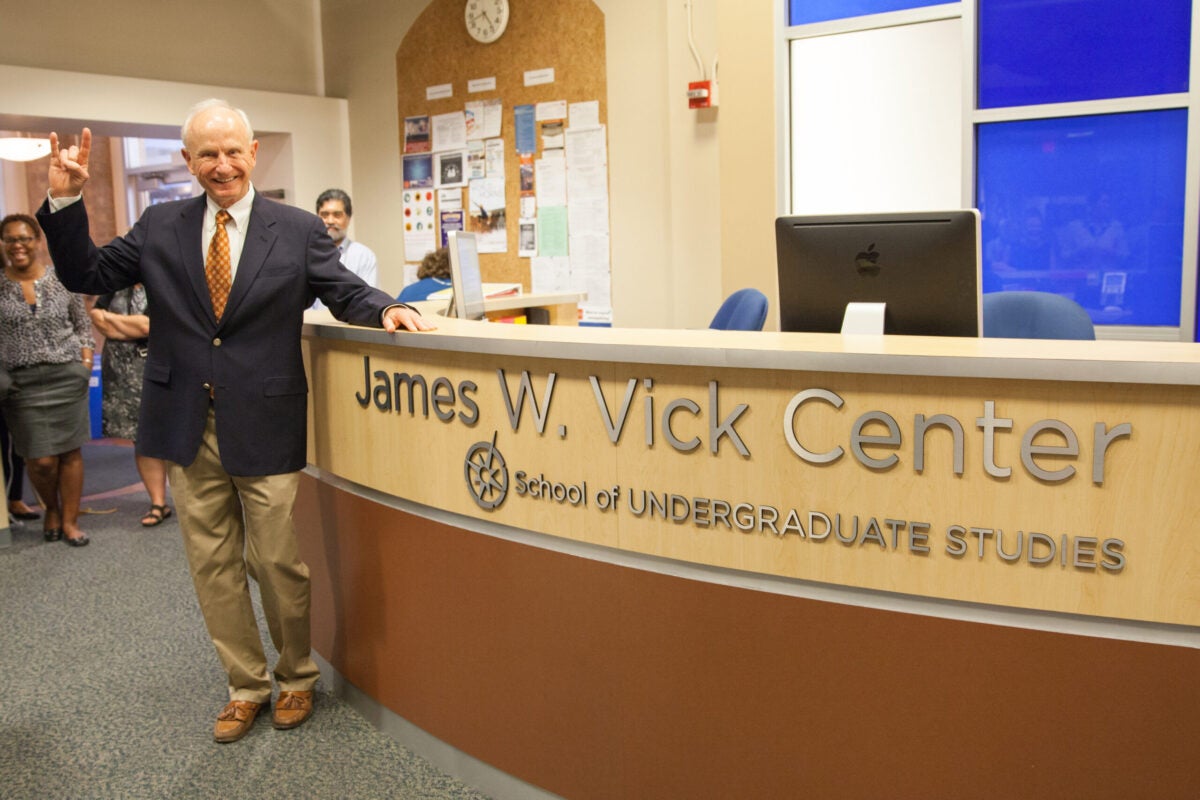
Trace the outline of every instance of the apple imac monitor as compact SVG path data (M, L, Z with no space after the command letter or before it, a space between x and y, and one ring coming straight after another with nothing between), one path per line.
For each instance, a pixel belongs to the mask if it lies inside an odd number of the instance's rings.
M484 293L476 239L474 234L461 231L451 231L447 234L452 286L452 300L446 315L466 319L480 320L485 318L484 307Z
M883 333L911 335L980 336L981 327L979 215L974 209L939 212L778 217L776 224L777 264L781 331L841 332L848 307L863 309L862 304L884 304Z

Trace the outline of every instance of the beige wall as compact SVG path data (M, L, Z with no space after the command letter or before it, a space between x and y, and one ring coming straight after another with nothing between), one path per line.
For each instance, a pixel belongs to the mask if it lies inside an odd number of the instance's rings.
M720 51L721 108L702 114L686 109L686 83L700 77L687 43L686 12L680 0L595 0L606 19L608 104L614 318L620 326L703 327L725 294L751 284L775 296L773 221L776 212L774 66L776 3L765 0L694 0L693 37L707 68ZM428 0L389 2L323 1L322 19L328 92L349 99L356 222L354 234L377 250L384 265L401 263L403 251L395 226L397 177L400 173L395 100L394 53L411 23L429 4ZM382 268L384 288L399 288L398 267Z
M5 64L289 93L316 94L322 91L319 63L318 0L207 0L203 3L135 0L106 0L102 2L79 2L75 0L0 0L0 29L3 39L0 61Z
M176 127L191 102L214 93L246 106L260 131L291 131L295 173L289 200L307 209L320 191L336 184L353 194L356 214L352 233L380 255L382 288L399 290L403 249L398 227L400 174L394 57L402 38L429 0L273 0L257 3L217 0L215 16L236 17L240 23L222 34L224 57L214 57L211 38L178 33L197 27L193 6L118 0L92 7L56 0L32 5L0 0L6 45L0 61L13 67L40 67L31 73L0 66L0 119L23 115L141 125L160 132ZM707 67L720 52L721 107L701 114L686 109L686 83L699 77L687 43L686 14L681 0L595 0L606 20L613 299L617 326L703 327L724 295L741 286L754 285L774 295L775 138L774 67L776 3L769 0L694 0L694 38ZM88 71L154 81L44 71L49 69ZM283 186L281 156L266 177ZM73 14L83 23L64 31L59 20ZM191 84L203 73L206 85Z

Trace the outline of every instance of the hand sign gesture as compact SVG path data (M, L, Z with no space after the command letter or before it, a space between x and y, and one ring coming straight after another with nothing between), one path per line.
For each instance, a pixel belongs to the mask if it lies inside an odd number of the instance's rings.
M92 138L91 129L84 127L77 147L73 145L61 150L56 132L50 132L50 144L49 188L51 197L71 197L80 195L84 185L89 178L88 167Z

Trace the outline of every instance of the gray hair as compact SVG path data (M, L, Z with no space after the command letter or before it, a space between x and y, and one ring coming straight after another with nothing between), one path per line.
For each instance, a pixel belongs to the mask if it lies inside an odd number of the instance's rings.
M214 98L209 98L194 105L190 110L181 128L180 136L186 150L188 146L188 134L192 123L198 115L208 110L216 108L227 110L237 115L245 126L249 140L253 141L254 135L252 126L246 113L242 110L233 106L225 100Z

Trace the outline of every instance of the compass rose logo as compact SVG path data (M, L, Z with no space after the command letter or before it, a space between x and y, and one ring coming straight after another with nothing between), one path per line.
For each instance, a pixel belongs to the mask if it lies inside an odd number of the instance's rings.
M506 498L509 484L509 475L503 455L495 448L496 434L494 431L491 442L477 442L469 447L464 462L464 474L468 489L477 505L485 510L491 510L500 506Z

